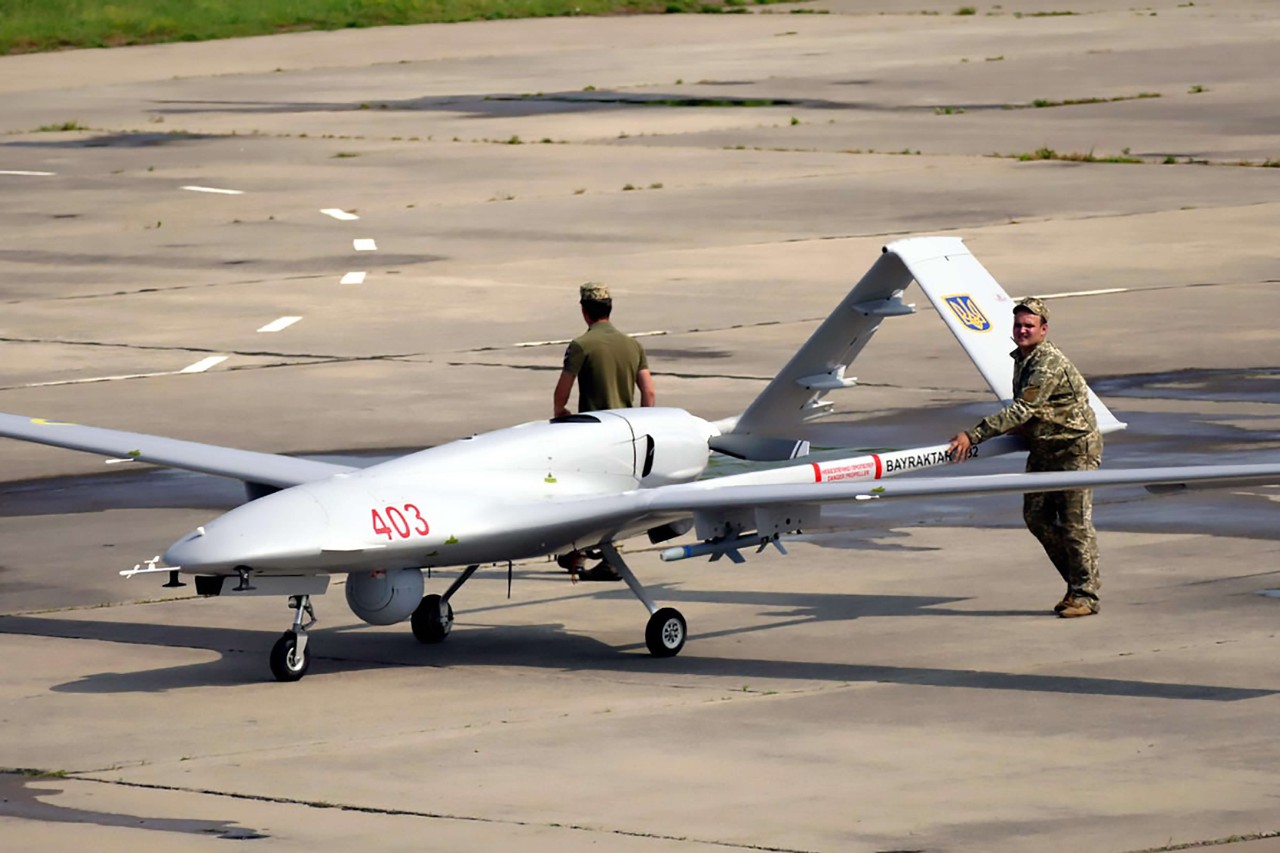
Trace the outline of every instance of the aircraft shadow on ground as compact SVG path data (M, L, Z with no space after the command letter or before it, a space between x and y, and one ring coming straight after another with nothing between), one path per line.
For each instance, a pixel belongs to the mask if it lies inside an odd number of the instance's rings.
M693 95L681 90L643 92L591 88L539 93L504 92L428 95L414 98L353 101L286 101L155 99L151 111L157 115L332 113L369 110L405 112L439 111L459 114L474 119L542 116L568 113L632 111L659 108L707 108L748 110L775 107L786 107L868 113L933 114L933 106L885 104L869 100L842 100L784 97L752 92L746 95L725 94ZM1009 105L998 100L951 105L962 111L1008 111ZM706 81L720 87L751 86L759 82L752 80ZM852 79L839 83L846 86L865 86L871 81Z
M569 633L562 624L490 625L461 621L445 644L420 645L405 626L402 634L348 626L311 631L314 654L310 678L382 667L521 667L569 672L660 673L689 676L828 681L838 683L874 683L1144 698L1230 702L1272 695L1280 691L1152 681L928 667L699 656L697 639L773 629L790 625L874 615L930 614L932 606L956 600L922 597L735 593L738 603L792 608L778 616L785 621L699 635L695 630L683 654L669 659L650 658L641 643L612 647L588 636ZM234 686L269 680L266 657L278 634L270 631L61 619L44 616L0 616L0 633L112 642L161 647L207 649L220 655L216 660L157 669L92 674L53 687L54 692L99 694L167 691L193 687ZM727 600L723 593L691 593L684 600ZM1008 615L1003 613L965 611L965 615ZM643 619L637 618L637 635Z
M180 833L231 840L253 840L267 838L266 834L244 826L233 820L220 821L167 818L90 810L63 806L46 801L64 792L65 786L57 787L58 783L51 779L8 773L0 773L0 817L6 816L45 823L70 823L174 833Z
M473 119L525 117L589 112L594 113L666 108L686 108L755 109L780 106L839 110L856 109L924 111L920 108L887 107L869 102L848 102L806 98L800 99L765 96L740 97L731 95L708 97L691 96L685 92L637 92L593 89L534 93L499 92L449 95L427 95L415 98L350 101L154 100L152 110L157 115L175 116L217 114L263 115L356 112L372 109L393 112L441 112L456 113Z

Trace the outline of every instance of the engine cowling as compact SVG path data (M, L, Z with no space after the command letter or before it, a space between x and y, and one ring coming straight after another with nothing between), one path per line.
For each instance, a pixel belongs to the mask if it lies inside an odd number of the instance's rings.
M401 569L396 570L369 572L357 572L349 574L346 585L346 597L349 607L356 616L368 624L379 625L391 625L408 619L422 600L424 587L423 572L418 569Z

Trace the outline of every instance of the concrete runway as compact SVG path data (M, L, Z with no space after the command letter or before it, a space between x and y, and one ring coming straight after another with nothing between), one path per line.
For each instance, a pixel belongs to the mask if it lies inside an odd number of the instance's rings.
M1131 429L1108 443L1108 466L1242 460L1280 451L1280 257L1280 122L1273 105L1280 11L1262 0L1143 6L1030 0L989 7L834 0L734 15L538 20L384 29L0 58L0 411L290 454L390 454L546 416L564 341L578 332L577 283L608 280L622 329L644 333L662 401L713 419L740 411L893 238L933 232L960 235L1010 293L1048 296L1052 334ZM1135 489L1098 493L1105 609L1092 620L1053 619L1060 582L1020 523L1017 498L886 506L851 517L849 532L807 536L741 565L659 562L654 550L628 549L640 578L689 617L691 639L680 657L655 661L643 650L644 609L615 585L570 584L550 563L518 564L510 599L504 568L480 573L455 599L459 622L446 644L421 647L405 626L365 627L335 594L319 598L312 673L294 686L270 682L265 655L291 616L280 599L223 602L116 576L237 500L235 484L0 440L0 834L5 850L223 849L232 838L279 850L1145 851L1216 846L1238 853L1280 850L1277 637L1280 609L1275 487L1151 497ZM816 442L870 448L939 442L991 409L990 395L919 293L919 313L885 322ZM1040 149L1141 163L1017 159Z

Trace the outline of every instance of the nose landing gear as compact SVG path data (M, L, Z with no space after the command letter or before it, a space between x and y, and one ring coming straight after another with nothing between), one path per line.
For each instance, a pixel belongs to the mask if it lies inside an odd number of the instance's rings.
M289 597L289 607L296 611L291 629L284 632L274 645L269 656L270 667L275 679L284 682L292 682L300 680L308 671L311 661L307 630L317 622L309 595L295 595ZM306 618L304 625L304 613Z

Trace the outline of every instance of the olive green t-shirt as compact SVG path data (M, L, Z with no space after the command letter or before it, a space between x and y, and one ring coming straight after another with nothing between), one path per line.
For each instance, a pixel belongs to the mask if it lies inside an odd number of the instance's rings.
M578 412L633 407L637 373L648 368L643 346L605 320L592 324L585 333L572 341L566 349L563 366L564 371L576 376L579 393Z

